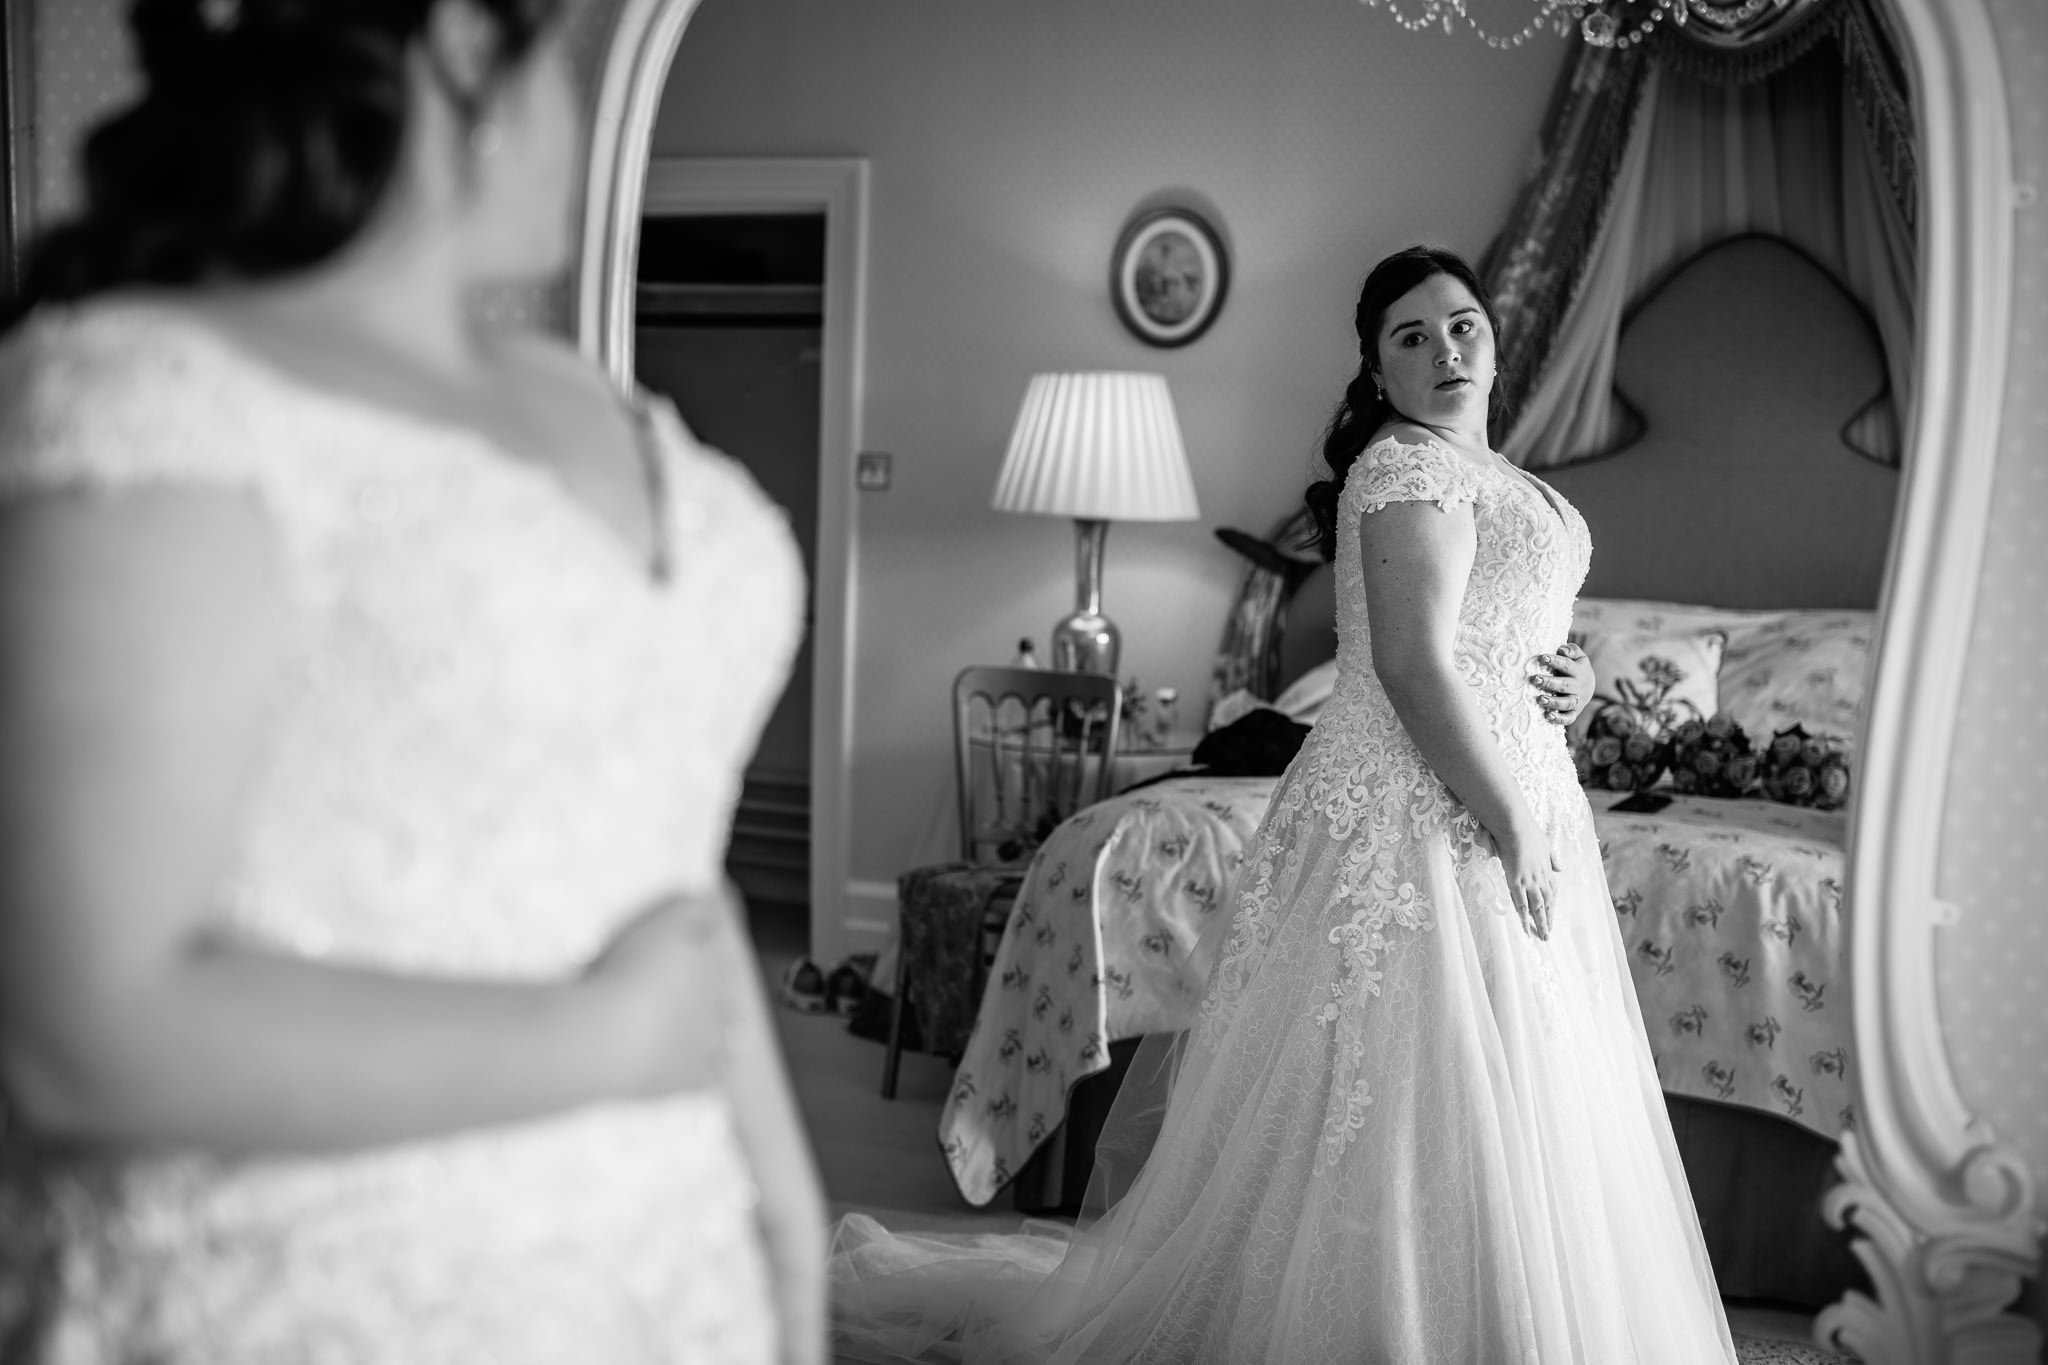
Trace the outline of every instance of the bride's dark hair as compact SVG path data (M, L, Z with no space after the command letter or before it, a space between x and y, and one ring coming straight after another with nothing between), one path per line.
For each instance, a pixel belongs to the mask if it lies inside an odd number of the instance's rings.
M440 0L134 0L128 16L145 88L138 99L94 128L82 151L83 207L75 217L56 226L32 248L22 295L5 309L9 322L39 301L73 299L125 285L182 285L218 277L258 279L314 265L347 245L375 212L392 180L410 111L406 63ZM561 0L466 0L497 25L495 71L502 74L523 60L561 9ZM457 103L466 119L480 117L473 98Z
M1311 484L1303 498L1316 524L1318 549L1326 561L1334 558L1337 542L1337 506L1348 471L1382 425L1404 416L1377 390L1377 339L1390 306L1433 275L1448 274L1467 287L1480 306L1492 327L1499 355L1499 323L1491 296L1475 272L1462 257L1444 248L1416 245L1387 256L1372 269L1361 288L1354 321L1361 352L1361 368L1349 385L1325 432L1322 453L1331 477ZM1489 423L1497 425L1504 412L1505 386L1497 373L1489 397Z

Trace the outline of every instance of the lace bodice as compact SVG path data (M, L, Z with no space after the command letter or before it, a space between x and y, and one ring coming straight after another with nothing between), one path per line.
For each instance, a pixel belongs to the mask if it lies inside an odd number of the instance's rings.
M643 898L665 888L715 885L741 775L800 632L800 568L785 520L732 461L697 446L666 403L652 404L674 572L659 585L613 532L539 468L498 451L482 437L305 388L258 367L199 327L150 308L102 305L33 322L0 369L11 430L0 432L0 497L33 486L115 487L176 481L239 488L263 505L279 533L296 610L293 670L220 914L231 925L302 951L409 968L517 975L554 973L581 959Z
M465 430L395 413L295 383L174 312L111 301L35 316L0 351L0 501L56 488L104 492L155 484L215 486L252 498L275 528L292 631L289 673L216 910L218 927L299 955L468 978L549 978L574 969L652 895L716 885L744 768L801 634L801 565L785 519L735 463L696 444L670 407L651 404L652 442L671 572L658 582L612 529L544 472ZM52 1167L0 1194L46 1207L69 1282L66 1312L119 1358L221 1362L280 1358L458 1360L660 1359L758 1357L765 1340L744 1166L720 1097L700 1093L345 1157L228 1162L184 1155ZM651 1355L605 1333L656 1327L676 1345ZM293 1314L313 1303L331 1317L316 1344ZM499 1322L490 1303L532 1302L528 1326Z
M1505 464L1483 469L1434 442L1410 445L1388 436L1368 447L1350 473L1339 502L1336 576L1338 679L1318 727L1317 770L1328 798L1325 810L1340 827L1352 818L1349 794L1388 786L1433 808L1450 799L1402 729L1372 663L1371 630L1361 560L1361 525L1367 515L1397 501L1427 501L1447 509L1469 503L1475 520L1475 552L1459 614L1454 651L1455 668L1481 701L1495 737L1538 817L1552 827L1584 806L1562 729L1543 721L1527 684L1530 659L1563 643L1570 629L1573 602L1590 562L1591 545L1586 523L1565 499Z
M1361 528L1369 514L1399 500L1472 507L1477 538L1454 643L1454 666L1476 695L1531 810L1562 845L1581 839L1591 822L1562 729L1542 719L1526 681L1533 656L1563 644L1592 549L1586 524L1567 501L1508 466L1480 467L1435 442L1408 444L1390 437L1371 444L1351 469L1339 501L1336 561L1338 677L1330 699L1277 790L1250 854L1237 913L1203 1005L1203 1030L1213 1038L1242 998L1286 910L1284 888L1312 871L1317 857L1344 911L1326 933L1338 964L1319 1015L1338 1035L1337 1085L1351 1100L1331 1115L1318 1160L1336 1161L1360 1126L1371 1099L1355 1078L1365 1049L1363 1002L1378 994L1384 957L1396 944L1395 930L1429 931L1439 907L1423 889L1428 846L1441 840L1461 866L1487 861L1492 846L1478 822L1429 767L1399 718L1372 662L1371 629L1361 562ZM1504 881L1493 904L1508 909Z

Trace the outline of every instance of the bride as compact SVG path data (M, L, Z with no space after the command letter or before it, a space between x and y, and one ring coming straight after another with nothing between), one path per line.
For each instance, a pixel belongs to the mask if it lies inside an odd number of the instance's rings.
M559 0L135 0L130 9L144 89L86 142L84 211L38 244L29 306L0 346L0 1358L23 1365L255 1365L259 1362L812 1365L824 1352L825 1209L742 924L720 870L741 775L802 631L801 561L785 520L737 465L696 445L668 407L623 397L562 344L475 321L472 288L555 278L568 260L581 132Z
M1592 549L1585 523L1562 497L1491 450L1486 433L1496 362L1495 318L1481 282L1455 254L1418 246L1386 258L1366 278L1355 315L1363 362L1325 441L1331 478L1307 494L1337 576L1339 677L1332 699L1278 788L1252 846L1198 1019L1170 1076L1163 1115L1128 1081L1104 1141L1104 1157L1155 1142L1129 1191L1067 1246L1044 1237L961 1240L897 1237L858 1217L842 1227L832 1264L839 1349L872 1360L963 1354L967 1360L1420 1365L1724 1365L1736 1358L1656 1079L1591 825L1562 728L1590 688L1579 658L1553 663Z

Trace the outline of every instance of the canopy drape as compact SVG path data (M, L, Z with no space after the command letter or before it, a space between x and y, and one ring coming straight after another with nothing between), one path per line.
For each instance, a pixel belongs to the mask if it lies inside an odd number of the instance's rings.
M1640 434L1642 419L1613 387L1617 345L1630 309L1695 254L1729 237L1758 232L1784 239L1813 256L1869 311L1885 356L1889 385L1844 425L1844 441L1870 457L1895 466L1910 398L1914 316L1916 176L1902 73L1870 0L1812 0L1789 22L1755 43L1707 45L1679 35L1627 50L1586 47L1575 54L1552 101L1534 167L1482 268L1499 306L1509 427L1494 434L1509 458L1529 468L1551 467L1614 452Z

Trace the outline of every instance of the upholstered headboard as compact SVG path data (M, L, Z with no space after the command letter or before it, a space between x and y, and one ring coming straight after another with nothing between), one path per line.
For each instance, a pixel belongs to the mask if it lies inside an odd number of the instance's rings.
M1888 547L1899 474L1849 447L1842 428L1884 386L1885 365L1874 329L1858 304L1810 257L1775 239L1751 236L1719 243L1674 272L1630 316L1619 342L1615 384L1645 421L1638 441L1611 456L1539 473L1579 507L1591 527L1595 550L1584 594L1738 607L1875 607ZM1266 614L1278 640L1227 637L1217 673L1220 689L1236 649L1262 650L1278 668L1237 668L1240 677L1272 676L1275 691L1334 653L1333 585L1327 568L1300 577L1292 595ZM1293 518L1272 533L1274 543L1286 546Z
M1636 443L1603 459L1540 473L1577 505L1591 526L1596 549L1584 594L1700 603L1728 607L1875 607L1889 544L1899 474L1850 448L1841 429L1885 384L1885 360L1872 325L1860 307L1820 265L1780 240L1751 236L1724 242L1697 256L1633 311L1619 341L1616 387L1643 416L1646 429Z

